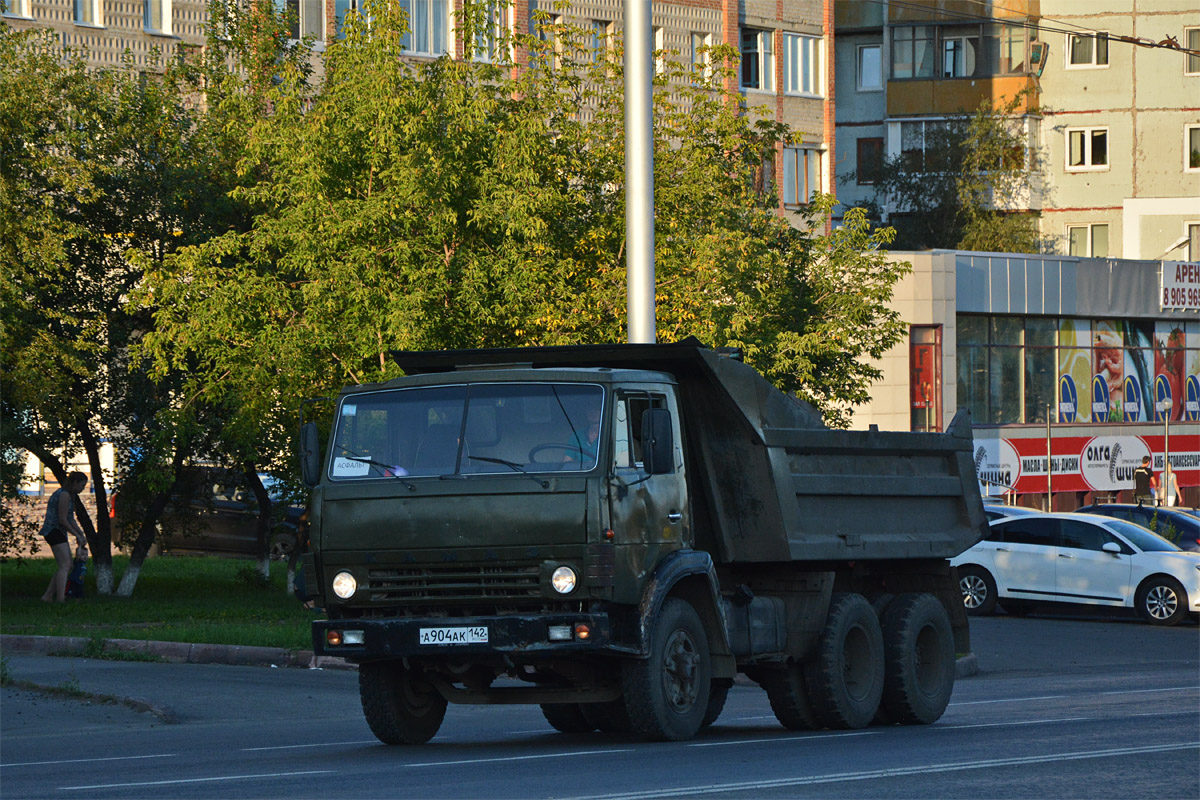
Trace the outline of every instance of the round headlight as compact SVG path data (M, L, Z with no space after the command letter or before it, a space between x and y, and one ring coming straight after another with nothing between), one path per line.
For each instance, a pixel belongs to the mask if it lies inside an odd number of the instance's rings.
M575 571L571 568L567 566L560 566L554 570L551 578L551 582L553 587L558 593L567 594L571 592L576 588L577 578Z
M332 582L332 589L336 596L342 599L348 599L353 596L357 588L357 584L353 575L345 571L341 571L335 576Z

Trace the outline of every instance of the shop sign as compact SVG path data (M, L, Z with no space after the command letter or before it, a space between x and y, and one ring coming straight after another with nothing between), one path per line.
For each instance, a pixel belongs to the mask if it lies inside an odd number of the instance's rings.
M1186 380L1185 391L1184 418L1190 421L1200 421L1200 375L1189 375Z
M1143 458L1152 454L1142 438L1134 436L1099 436L1089 440L1080 455L1080 467L1083 479L1093 491L1114 491L1133 487L1133 471L1140 465Z
M1092 419L1098 421L1107 420L1109 415L1109 388L1104 376L1098 374L1093 377L1092 386Z
M1124 386L1124 401L1123 408L1124 418L1126 422L1131 422L1138 421L1139 417L1141 401L1141 386L1136 376L1132 375L1128 375L1125 379Z
M1015 450L1008 440L1002 439L975 440L975 464L981 494L999 494L1017 486L1021 472L1020 460Z
M1154 387L1155 410L1154 420L1159 422L1163 421L1170 412L1172 405L1172 396L1170 382L1168 378L1165 374L1158 374L1155 380Z
M1161 273L1161 307L1165 310L1200 310L1200 262L1163 262Z
M1062 374L1059 380L1059 407L1058 422L1063 423L1073 423L1076 419L1078 404L1078 395L1074 380L1070 374Z

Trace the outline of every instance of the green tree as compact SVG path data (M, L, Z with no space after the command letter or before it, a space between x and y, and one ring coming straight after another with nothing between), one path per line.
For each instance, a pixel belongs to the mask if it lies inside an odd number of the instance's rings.
M1039 153L1028 147L1020 113L1028 94L1024 92L994 105L985 99L972 115L925 123L922 145L887 159L872 170L875 195L871 210L873 217L890 208L889 218L897 227L896 246L905 249L945 248L1002 252L1042 252L1047 245L1039 232L1039 214L1028 210L1033 194L1041 189ZM845 181L854 180L858 172L846 176Z

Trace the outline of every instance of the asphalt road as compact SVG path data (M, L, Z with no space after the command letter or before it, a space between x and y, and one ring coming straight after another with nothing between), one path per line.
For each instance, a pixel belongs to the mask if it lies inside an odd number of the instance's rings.
M1200 627L1152 628L1130 620L1066 617L1018 619L1000 616L972 622L981 673L959 681L947 713L936 725L800 734L777 725L761 690L737 685L719 722L692 742L651 744L594 734L569 736L552 732L536 707L451 706L439 735L425 746L390 748L377 743L363 722L352 672L181 664L152 664L28 656L8 657L13 678L96 693L134 695L171 710L177 721L112 705L53 699L21 690L5 689L0 710L0 795L7 797L183 798L274 797L532 798L779 797L1200 798Z

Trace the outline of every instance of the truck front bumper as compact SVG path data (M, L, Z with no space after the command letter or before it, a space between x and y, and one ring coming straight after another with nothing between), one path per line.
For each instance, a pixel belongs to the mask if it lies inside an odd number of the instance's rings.
M488 656L531 657L595 653L604 651L629 653L631 648L614 643L609 615L603 613L487 616L450 618L369 618L313 621L314 654L340 657L355 662L399 658L425 657L441 659L477 659Z

